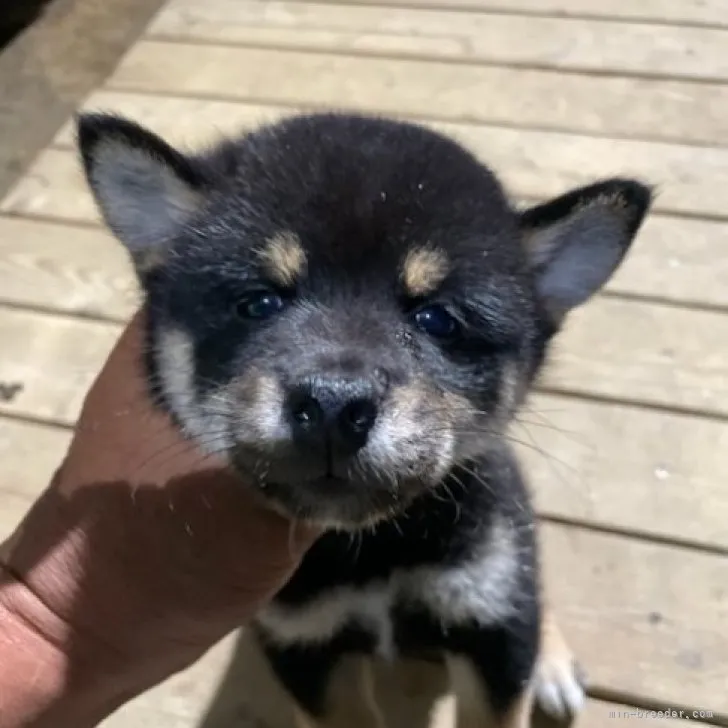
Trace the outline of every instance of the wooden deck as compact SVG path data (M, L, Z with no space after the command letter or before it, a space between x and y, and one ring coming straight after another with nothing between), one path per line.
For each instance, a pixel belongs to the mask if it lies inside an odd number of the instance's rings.
M173 140L191 144L299 109L329 107L373 110L423 120L462 139L502 174L516 199L538 199L612 173L639 175L659 185L657 205L626 264L604 294L573 317L558 346L551 369L518 431L541 517L546 580L572 644L589 671L592 697L579 726L605 728L621 721L609 712L642 708L710 711L707 723L728 725L728 84L728 7L725 0L366 0L327 2L256 0L171 0L85 107L124 111ZM65 126L0 205L0 382L5 397L0 397L0 537L13 527L61 458L82 399L137 298L123 251L102 228L75 163L70 126ZM198 726L235 645L231 638L189 671L132 703L106 723L107 728L185 728ZM207 721L204 728L234 728L238 723ZM672 727L678 721L644 719Z

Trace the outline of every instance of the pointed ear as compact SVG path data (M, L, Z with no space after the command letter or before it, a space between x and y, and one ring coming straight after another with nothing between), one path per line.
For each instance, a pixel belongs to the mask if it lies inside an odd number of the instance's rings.
M112 114L84 114L77 117L77 138L86 178L95 200L108 227L128 247L138 271L146 271L160 263L164 258L166 247L203 203L204 181L193 161L173 148L159 137L135 123Z
M634 180L610 179L573 191L523 212L520 219L525 245L540 295L556 320L560 320L570 310L586 301L607 282L623 260L651 204L652 192L650 188Z

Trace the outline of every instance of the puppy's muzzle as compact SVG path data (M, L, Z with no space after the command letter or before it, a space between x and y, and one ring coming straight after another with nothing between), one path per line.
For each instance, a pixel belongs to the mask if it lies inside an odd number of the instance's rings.
M325 453L332 460L342 457L350 457L366 445L369 434L377 421L382 403L388 388L389 377L383 369L376 369L369 375L323 374L306 377L291 388L285 406L294 440L297 445Z

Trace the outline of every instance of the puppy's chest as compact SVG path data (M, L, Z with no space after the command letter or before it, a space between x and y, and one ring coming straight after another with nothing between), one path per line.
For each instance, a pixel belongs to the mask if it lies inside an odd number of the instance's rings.
M514 611L521 567L518 548L511 531L496 524L483 542L474 545L472 553L455 563L434 563L392 569L389 573L362 583L330 583L308 596L291 601L276 599L257 619L271 639L281 646L297 644L324 644L348 634L357 634L367 649L386 657L392 657L403 650L405 645L419 643L418 631L424 620L431 628L446 631L448 627L474 622L483 626L493 625L509 617Z
M397 651L395 646L396 590L392 583L383 582L362 587L350 587L344 586L333 588L306 602L292 606L273 602L257 619L275 642L282 646L297 644L320 644L332 641L346 631L360 633L372 650L384 656L393 656Z

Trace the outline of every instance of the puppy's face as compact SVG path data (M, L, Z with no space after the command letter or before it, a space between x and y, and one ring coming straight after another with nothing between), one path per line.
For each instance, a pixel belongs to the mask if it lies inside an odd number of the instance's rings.
M456 143L414 125L354 116L316 115L287 120L197 156L183 155L143 128L117 117L94 115L79 120L80 145L89 182L108 225L129 248L147 294L151 318L152 370L157 388L185 430L208 450L222 453L281 510L326 524L351 527L391 514L443 479L453 466L473 458L497 441L542 363L547 343L568 310L584 301L609 278L622 259L649 205L649 190L634 181L612 180L576 191L520 215L511 208L494 176Z

